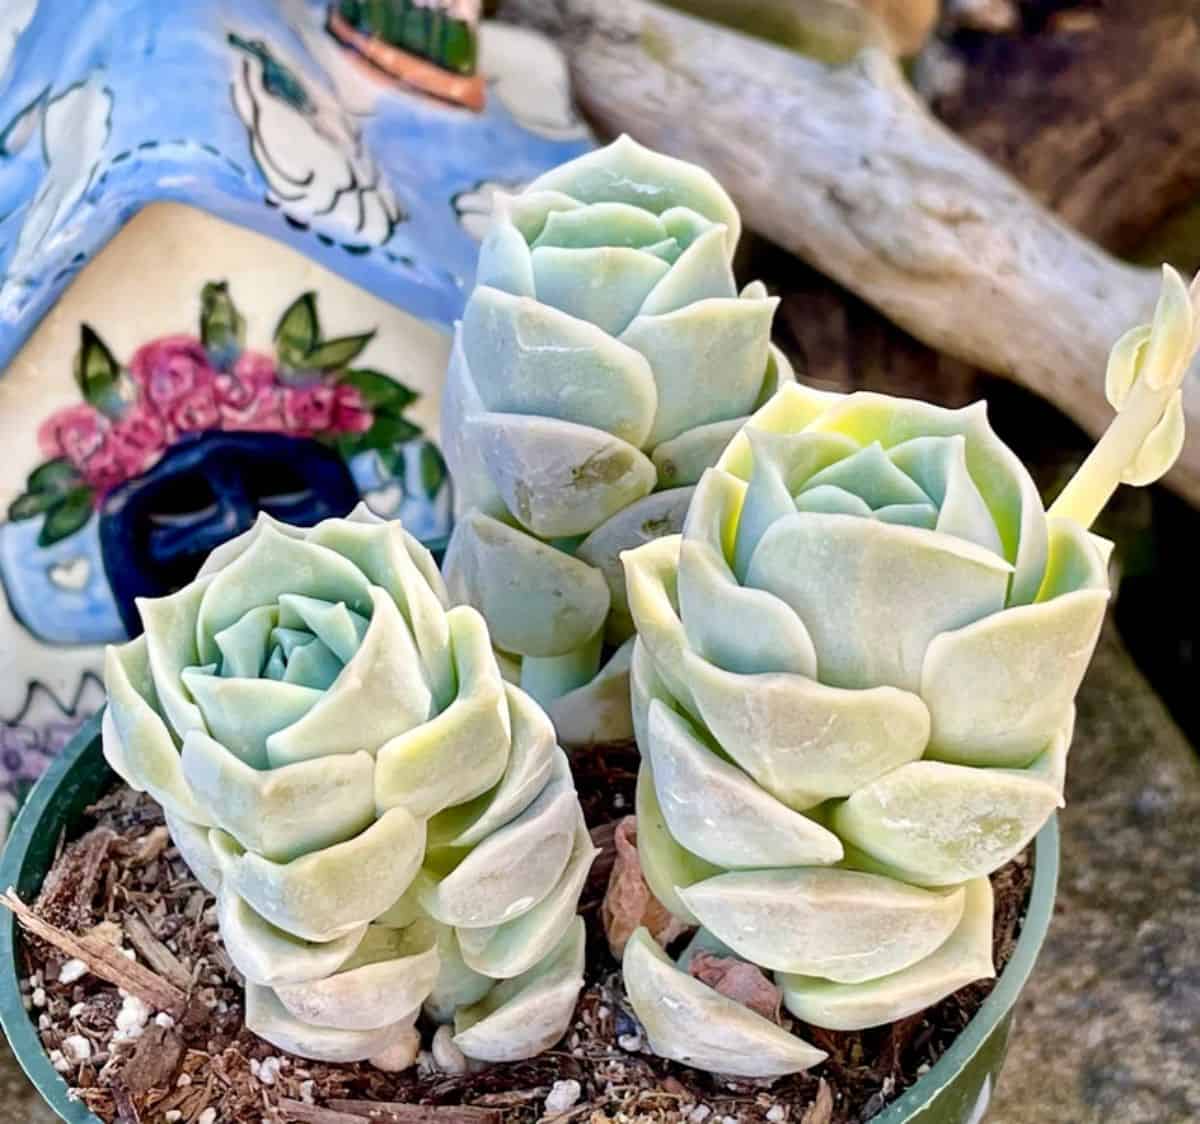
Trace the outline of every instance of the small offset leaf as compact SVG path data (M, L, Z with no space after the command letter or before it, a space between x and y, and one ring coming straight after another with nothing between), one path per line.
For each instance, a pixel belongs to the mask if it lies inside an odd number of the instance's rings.
M110 351L90 325L84 323L81 328L81 345L75 359L75 378L83 397L88 404L99 408L109 399L116 388L119 374L119 365Z
M83 527L92 515L93 492L88 487L79 487L68 494L51 507L47 514L38 539L39 546L48 547L70 536Z
M343 337L317 344L308 351L304 359L305 365L312 370L331 370L343 367L361 353L374 337L375 331L362 334Z
M366 406L373 409L385 406L396 412L401 411L420 397L418 393L387 375L369 368L355 368L344 371L338 379L339 383L355 387L360 393Z
M245 319L238 311L229 294L227 282L207 282L202 289L200 329L201 340L206 350L210 352L239 348L244 344L245 332Z
M62 494L78 486L82 482L79 473L67 458L61 457L43 463L35 468L30 474L27 480L27 489L31 492L44 492Z
M1148 436L1133 461L1122 474L1123 482L1136 486L1147 485L1159 479L1172 467L1182 451L1185 435L1185 418L1182 400L1182 391L1176 391L1168 403L1162 418Z
M429 499L436 497L447 475L446 465L438 448L431 442L427 442L421 448L419 460L420 472L420 481L422 490Z
M287 366L298 367L303 365L307 356L315 347L320 337L319 321L316 309L316 294L310 291L301 295L283 314L275 330L274 339L278 357Z
M1187 287L1176 270L1164 264L1162 271L1162 285L1142 366L1142 376L1151 390L1166 389L1169 384L1178 385L1191 354L1193 331L1191 303Z
M1150 325L1138 325L1124 333L1111 348L1107 363L1105 385L1106 398L1114 410L1120 410L1137 377L1139 363L1143 350L1151 335Z

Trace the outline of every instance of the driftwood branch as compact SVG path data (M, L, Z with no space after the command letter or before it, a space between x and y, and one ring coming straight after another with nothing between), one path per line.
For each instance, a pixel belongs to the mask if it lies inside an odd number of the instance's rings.
M20 900L11 887L0 899L0 905L10 910L27 931L87 965L89 972L139 998L154 1010L166 1012L178 1020L184 1016L187 1006L187 998L184 992L142 965L128 959L116 947L95 936L75 936L47 922Z
M1151 313L1158 286L1157 272L1121 264L1057 219L1010 178L940 125L910 89L894 63L878 51L865 51L848 65L833 67L642 0L506 0L500 15L547 31L567 49L578 99L602 131L629 133L645 143L705 165L731 190L751 226L862 297L922 341L957 358L1013 378L1053 402L1095 434L1113 416L1102 391L1107 350L1122 331ZM1168 482L1200 503L1200 385L1192 378L1185 394L1191 429L1183 456Z

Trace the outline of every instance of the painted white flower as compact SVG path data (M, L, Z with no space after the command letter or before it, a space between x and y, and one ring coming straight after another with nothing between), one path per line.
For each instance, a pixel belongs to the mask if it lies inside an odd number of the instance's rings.
M0 80L5 78L19 39L35 15L38 5L38 0L5 0L4 6L0 6Z
M235 50L234 105L248 132L255 161L268 184L270 198L292 220L316 227L343 241L360 246L378 246L388 241L402 211L364 139L360 126L331 93L306 78L276 45L230 33L227 39Z
M519 125L531 132L548 139L559 140L586 137L589 129L574 109L569 73L562 53L550 40L521 28L494 22L483 22L479 30L480 53L479 69L487 81L490 93L502 103Z

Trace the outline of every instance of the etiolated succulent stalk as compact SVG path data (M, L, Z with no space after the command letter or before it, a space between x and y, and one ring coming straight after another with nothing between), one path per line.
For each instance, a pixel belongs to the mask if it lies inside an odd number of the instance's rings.
M789 1011L809 1025L857 1030L909 1016L974 980L992 975L993 902L989 876L1023 849L1061 803L1076 695L1099 634L1109 597L1108 544L1087 529L1120 482L1150 483L1174 463L1183 439L1180 386L1196 346L1195 295L1168 269L1152 326L1133 329L1112 349L1107 388L1118 415L1078 474L1047 513L1024 466L990 429L982 403L958 411L866 392L844 396L788 385L756 414L698 486L681 536L660 539L625 555L629 602L638 632L631 669L634 721L643 759L638 789L638 842L644 875L657 897L706 941L773 974ZM623 968L631 1000L659 1054L717 1071L765 1077L813 1065L822 1052L680 971L642 929L627 944Z
M741 229L736 207L712 176L694 165L654 153L624 138L553 170L498 206L498 217L482 246L476 283L457 333L442 407L445 455L456 482L460 519L445 561L452 594L484 612L498 648L518 662L521 685L548 706L563 741L578 744L630 737L628 702L629 617L619 553L657 536L678 532L697 479L711 466L751 412L794 376L768 337L777 301L757 282L738 290L730 263ZM619 650L597 677L605 647Z
M420 1042L413 1025L423 1008L436 1021L455 1024L456 1042L467 1056L496 1062L533 1056L564 1033L582 983L583 931L576 905L594 854L567 763L547 716L524 692L502 681L483 619L471 607L448 608L444 586L429 553L397 523L383 523L364 509L302 530L262 517L252 531L216 549L193 584L170 596L139 602L145 634L107 652L103 752L119 775L163 804L172 838L197 878L218 898L220 935L231 960L245 978L248 1028L283 1050L328 1062L384 1057L390 1069L412 1062Z

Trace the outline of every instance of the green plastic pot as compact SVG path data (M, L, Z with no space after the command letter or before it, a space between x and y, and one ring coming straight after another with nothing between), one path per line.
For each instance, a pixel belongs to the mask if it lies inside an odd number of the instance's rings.
M1026 920L1012 957L990 995L947 1053L901 1097L873 1119L873 1124L974 1124L983 1120L1006 1054L1015 1004L1032 970L1052 917L1058 870L1059 839L1056 821L1052 819L1036 838L1034 880ZM50 868L60 837L80 834L84 811L113 785L115 778L102 757L98 717L85 725L37 784L15 822L0 864L0 888L14 887L24 901L33 900ZM49 1106L68 1124L100 1124L97 1117L69 1098L66 1082L52 1067L20 998L16 919L6 913L0 917L0 1022L16 1057Z

